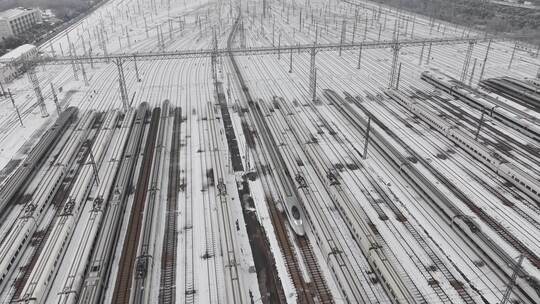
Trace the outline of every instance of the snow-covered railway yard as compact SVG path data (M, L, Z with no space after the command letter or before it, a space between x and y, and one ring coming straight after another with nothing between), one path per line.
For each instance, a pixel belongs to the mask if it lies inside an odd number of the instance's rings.
M538 48L364 1L302 1L110 0L38 48L39 56L25 65L28 72L3 87L11 92L0 99L0 268L0 302L51 303L540 303L540 127L538 74L540 66Z

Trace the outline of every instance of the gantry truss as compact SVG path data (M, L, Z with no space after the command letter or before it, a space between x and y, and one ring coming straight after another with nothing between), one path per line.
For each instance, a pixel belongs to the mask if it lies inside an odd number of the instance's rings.
M508 40L504 38L472 37L474 38L452 38L422 39L391 41L384 41L345 43L317 44L303 44L283 46L268 46L244 48L220 49L206 49L184 50L157 52L144 52L113 54L94 55L60 56L54 56L42 55L24 62L18 61L17 62L0 60L0 63L22 63L32 65L51 65L58 64L60 65L71 64L75 61L81 63L111 62L119 59L124 61L141 60L157 60L174 59L197 58L228 55L229 51L235 56L258 55L276 54L292 52L295 53L311 53L314 47L317 53L322 52L345 50L356 50L360 48L367 49L376 49L395 48L397 43L400 49L404 47L412 47L430 45L446 45L465 44L485 42L492 40Z

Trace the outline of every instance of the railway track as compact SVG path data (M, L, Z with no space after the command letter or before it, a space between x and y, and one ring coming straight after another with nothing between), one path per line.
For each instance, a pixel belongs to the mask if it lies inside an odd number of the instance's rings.
M28 263L20 268L23 269L22 274L16 281L14 285L15 289L11 301L18 301L23 289L28 281L33 270L49 238L50 234L54 227L54 223L60 216L68 200L68 197L75 184L76 178L82 167L82 163L89 153L89 146L83 145L77 155L74 164L67 175L63 180L59 189L58 189L51 202L55 209L53 218L44 230L36 231L33 236L31 242L31 246L34 247Z
M123 246L112 302L129 304L132 291L132 281L136 263L137 247L139 243L140 233L143 222L143 216L147 194L147 189L151 173L152 162L155 149L155 144L159 127L160 108L155 108L152 112L150 125L144 151L142 166L140 170L134 200L128 225L127 235Z
M445 220L453 227L459 225L461 230L463 238L470 239L475 245L481 254L490 261L500 261L495 263L497 270L501 270L506 277L512 269L507 267L516 263L509 254L504 250L490 237L479 229L475 222L466 216L464 218L462 211L455 206L451 201L428 181L426 176L417 171L416 167L411 164L390 144L385 142L377 134L375 141L382 141L376 145L385 144L384 148L390 151L383 156L387 157L389 162L394 162L401 170L403 176L407 177L412 176L411 181L411 185L417 187L422 184L424 188L417 188L427 199L434 203ZM519 288L531 302L535 296L532 290L536 290L537 284L534 278L530 278L528 274L521 268L519 274L520 283ZM359 116L355 110L350 108L349 104L344 102L340 104L334 103L344 115L350 115L343 111L343 106L350 109L351 115L365 124L365 120ZM451 183L444 183L450 187L449 191L460 190L453 187ZM437 172L433 172L434 176L438 179ZM457 197L463 199L458 191ZM481 208L473 207L475 212ZM399 143L399 139L393 139ZM455 219L459 218L459 223Z
M160 110L159 128L155 145L155 150L152 164L151 175L147 189L147 199L145 204L140 244L137 249L137 254L135 268L136 272L133 298L131 302L136 303L146 303L150 302L154 294L152 282L154 278L154 266L155 262L157 237L157 228L160 212L161 198L163 194L161 189L166 189L163 180L166 164L167 166L166 157L169 140L169 101L165 100Z
M430 164L421 157L407 144L392 131L385 127L387 132L394 140L410 154L414 156L423 165L428 169L428 171L449 188L449 190L468 206L470 210L476 214L500 236L517 250L525 254L525 255L535 267L540 269L540 259L537 254L533 252L524 244L484 210L480 208L449 180L439 172ZM355 101L354 103L365 113L374 120L375 123L382 127L385 125L374 116L361 104Z
M227 182L231 176L228 173L228 163L223 161L229 159L222 153L223 149L220 139L221 128L218 124L218 120L215 115L213 105L209 103L207 108L209 131L210 135L209 146L212 156L213 177L215 188L214 197L217 197L216 203L218 206L218 218L221 228L221 248L220 252L223 257L227 294L233 303L244 303L243 287L239 276L237 246L233 230L234 225L231 221L231 216L229 206L231 202L227 188Z
M435 252L425 239L395 204L394 202L382 188L381 184L373 177L371 172L367 171L363 164L359 162L356 156L357 152L351 150L339 139L346 155L353 161L349 167L360 169L374 189L381 197L376 199L368 188L362 191L368 198L372 207L376 210L379 215L379 219L393 226L393 224L386 222L389 218L379 205L384 202L392 212L395 219L403 225L434 264L462 297L465 303L474 303L471 297L441 259ZM420 263L417 266L428 282L433 282L431 285L437 295L442 302L450 302L447 292L437 283L437 279L428 270L430 266L422 262L418 254L414 252L408 253L416 258L415 263ZM319 119L323 125L332 130L333 129L313 105L311 107L317 116L307 115L313 123ZM338 149L326 138L329 148L337 155L339 155ZM318 154L322 159L327 158L326 162L331 163L327 156L319 150ZM416 293L421 302L426 300L417 289ZM339 158L344 164L349 162L340 155ZM300 117L295 120L297 124L301 124L302 119ZM401 229L396 226L395 230L398 236ZM308 129L304 126L300 125L297 127L301 130ZM341 183L343 188L347 188L346 183ZM328 136L320 134L321 137L325 138ZM335 172L339 172L338 168L334 168ZM288 114L293 114L291 109ZM356 180L357 184L362 181Z
M282 214L277 210L276 203L267 193L266 199L277 238L290 276L297 293L299 303L315 303L317 294L328 295L328 289L318 290L312 291L302 276L298 259L292 248L293 248L289 236L285 227L286 223ZM232 53L229 56L241 88L248 103L252 117L258 127L257 129L264 141L266 149L275 149L276 145L273 146L267 141L272 140L271 134L266 127L259 108L255 106ZM314 287L316 288L321 286L324 280L317 264L310 260L307 265L310 276L314 278L316 282L320 282ZM307 240L301 243L300 251L310 259L314 256L313 250L309 244ZM231 48L231 43L237 29L239 19L238 18L229 37L228 47ZM257 164L262 168L261 161L257 153L253 153ZM274 159L279 152L273 151ZM265 188L270 189L269 184ZM273 162L274 166L277 163ZM248 139L247 133L245 133Z
M492 209L500 209L500 203L511 208L531 225L537 228L540 227L538 220L523 210L520 204L516 204L504 195L505 192L515 198L517 198L525 205L538 213L538 207L529 202L529 199L515 189L510 188L506 189L504 182L498 180L501 179L490 170L481 165L475 163L474 165L480 173L475 173L467 166L457 162L455 165L465 172L474 180L488 190L500 200L500 202L494 202ZM459 186L460 189L464 189L487 202L493 200L471 185L469 186L465 180ZM512 215L506 214L503 209L498 214L503 218L515 229L522 229L521 222L516 222ZM461 179L460 173L443 162L438 165L443 167L450 173L455 172L451 175L457 180ZM381 105L387 111L399 119L402 123L407 124L404 118L397 113L387 105ZM420 150L431 154L432 149L419 141L417 146ZM445 150L435 146L436 151L432 153L434 159L439 155L447 155ZM466 152L458 149L453 156L462 155L466 158L470 157ZM491 185L482 178L482 174L492 179L496 186ZM433 136L441 139L443 143L448 139L446 137L436 132ZM531 242L539 242L534 237ZM409 139L414 141L413 137L408 135ZM410 126L413 130L418 126ZM534 232L531 232L531 237L534 236ZM440 146L445 144L438 144Z
M181 133L182 113L181 108L174 108L174 115L172 141L170 155L170 162L166 209L165 230L161 260L161 272L159 298L159 303L168 304L176 303L176 288L177 238L177 218L179 186L179 174L180 168L179 161L180 151Z
M315 303L315 294L312 293L308 284L302 276L302 271L299 264L297 256L293 249L293 245L290 240L289 235L285 227L286 225L286 220L276 206L276 203L270 197L266 197L274 230L278 241L281 252L284 258L289 275L297 292L297 303L308 304ZM304 246L299 248L301 252L311 251L308 242L298 243ZM284 298L282 303L287 303Z
M95 304L104 302L104 295L109 283L109 278L111 271L114 251L117 247L117 243L119 238L122 220L127 202L127 198L134 187L133 182L140 153L139 149L143 141L145 125L145 122L148 115L147 104L141 104L135 114L135 120L129 128L128 141L120 159L120 165L114 177L114 183L111 190L111 196L108 206L105 210L100 230L94 243L92 252L89 260L88 269L85 274L79 298L79 304Z

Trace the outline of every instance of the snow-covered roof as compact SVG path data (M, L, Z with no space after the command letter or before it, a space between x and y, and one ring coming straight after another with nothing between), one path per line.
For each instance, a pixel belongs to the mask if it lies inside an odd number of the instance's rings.
M31 44L24 44L12 50L1 57L0 58L2 60L10 60L19 58L22 55L29 51L30 51L35 48L35 46Z
M0 18L9 19L15 18L16 17L29 11L31 11L31 9L18 8L15 8L0 12Z

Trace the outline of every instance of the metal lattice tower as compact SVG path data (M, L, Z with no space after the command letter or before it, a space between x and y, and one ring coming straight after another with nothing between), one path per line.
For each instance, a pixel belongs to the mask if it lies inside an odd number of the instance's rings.
M123 63L122 59L118 58L117 58L115 62L117 66L118 70L118 75L120 90L121 98L124 109L128 109L128 95L126 86L125 82L125 78L123 68Z
M488 58L489 53L491 48L491 44L492 40L490 39L487 46L485 55L482 66L481 72L479 77L479 81L481 81L483 77L484 73Z
M346 32L346 20L343 20L342 24L342 28L340 41L339 56L341 56L342 50L342 45L344 44L346 37L345 38Z
M428 39L390 41L375 41L348 43L341 44L339 43L316 44L316 46L311 44L282 45L280 35L278 38L278 46L244 47L234 48L230 50L227 48L220 48L217 50L218 56L226 56L231 52L236 55L242 56L249 55L257 55L278 54L278 58L283 53L309 53L315 47L317 52L324 52L337 51L341 48L344 50L375 49L393 49L397 44L400 50L403 48L428 46L427 57L427 64L429 64L430 55L432 46L465 44L483 42L487 42L491 39L472 38ZM106 54L95 54L72 56L38 56L34 58L16 62L31 65L69 65L73 60L77 63L81 62L93 65L95 63L107 63L111 60L115 61L119 58L124 61L143 60L141 61L163 60L189 58L201 58L210 57L216 52L212 47L207 49L175 50L164 52L147 52ZM0 60L0 62L6 63L10 63L10 61ZM97 31L98 37L102 36ZM239 24L241 30L242 23ZM490 38L498 41L496 38Z
M214 80L217 80L217 68L216 70L218 55L218 45L217 34L215 28L213 30L212 45L213 43L213 51L211 56L212 74Z
M50 83L51 91L53 96L53 100L55 104L58 115L60 115L61 111L61 108L59 104L58 99L56 92L52 83Z
M460 79L461 82L464 82L468 73L470 62L471 58L475 43L471 41L472 42L469 42L468 48L466 54Z
M391 72L390 77L389 88L394 88L396 84L397 72L398 62L399 58L400 44L396 42L392 47L392 54L393 52L392 61Z
M29 67L27 73L28 77L33 87L38 103L39 104L42 117L46 117L49 115L46 108L44 101L44 99L39 83L39 81L35 72L35 67Z
M312 100L315 101L316 99L316 49L317 48L313 47L310 54L311 56L310 64L310 76L309 83L310 91L312 96Z

